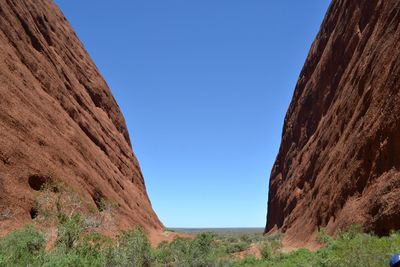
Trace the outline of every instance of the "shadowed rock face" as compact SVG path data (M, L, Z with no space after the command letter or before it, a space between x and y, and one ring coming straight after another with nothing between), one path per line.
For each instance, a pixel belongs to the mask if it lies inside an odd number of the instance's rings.
M364 229L383 235L394 229L400 229L400 25L400 0L333 0L307 58L294 92L293 98L285 118L280 149L271 173L269 193L266 232L277 230L287 233L287 238L296 241L308 241L319 227L326 227L329 233L333 233L342 228L354 223L363 225Z
M103 199L115 202L118 206L114 216L119 230L142 224L147 230L158 231L162 229L162 225L152 209L138 162L133 153L126 125L120 110L107 85L64 16L51 0L0 0L0 181L0 228L3 232L30 222L34 206L35 193L46 180L61 181L76 192L88 206L96 207L95 202Z

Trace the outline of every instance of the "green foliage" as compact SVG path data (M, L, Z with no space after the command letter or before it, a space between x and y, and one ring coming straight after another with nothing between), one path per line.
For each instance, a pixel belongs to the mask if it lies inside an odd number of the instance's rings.
M302 267L310 267L315 265L311 265L311 264L313 257L313 253L306 249L299 249L299 250L286 254L280 254L280 259L276 260L274 266L281 267L291 266Z
M73 249L67 249L64 247L57 247L47 255L41 266L49 267L56 266L88 266L86 267L93 266L105 266L105 254L93 247L89 246L80 246Z
M246 243L251 243L252 241L252 239L250 235L249 235L244 234L240 235L240 240Z
M139 266L146 267L151 266L151 259L152 261L151 252L151 248L150 243L146 235L142 229L138 228L136 229L125 233L120 240L120 244L119 248L121 252L120 253L125 262L129 262L127 266Z
M196 267L209 266L219 266L215 264L219 261L217 254L220 251L215 239L215 235L208 233L201 233L194 239L178 238L169 244L165 243L161 243L155 251L156 266L192 266Z
M262 262L258 260L257 260L255 256L253 255L249 255L244 258L236 263L235 266L256 266Z
M314 258L314 266L383 266L387 266L391 255L400 252L400 235L395 233L388 237L378 237L361 233L355 233L351 228L351 231L338 235L337 239L333 241L331 245L316 252Z
M334 239L325 232L327 231L323 228L321 228L318 233L317 241L318 241L322 244L323 244L327 247L329 247L333 245L334 243Z
M104 198L100 198L97 202L96 200L96 204L100 212L111 211L116 208L118 207L117 203L108 200Z
M338 238L341 240L351 240L355 238L359 235L363 233L363 230L361 226L353 224L354 225L350 225L347 229L343 230L338 233Z
M213 250L215 246L215 236L211 233L202 233L198 235L197 236L194 241L193 244L194 253L198 253L198 256L204 257L209 255Z
M82 220L80 214L75 214L70 217L63 215L60 218L60 222L58 226L58 237L57 242L61 245L63 245L70 249L76 245L83 231Z
M161 266L168 266L174 262L175 262L175 257L174 259L173 251L169 243L163 240L153 252L153 258L158 265Z
M234 242L236 243L231 243L227 244L226 251L226 252L230 254L235 253L241 252L246 250L249 246L249 244L245 242Z
M155 251L155 266L200 267L206 266L213 267L222 266L226 267L233 266L233 258L231 254L227 253L227 243L219 238L215 234L209 233L202 233L197 235L194 239L184 238L178 238L169 244L164 242L159 245Z
M320 233L320 240L324 242L325 247L315 252L305 249L301 249L291 252L282 252L280 236L266 237L249 235L248 237L229 235L225 236L208 233L198 234L194 239L184 238L178 238L170 243L163 242L156 248L152 249L144 230L137 229L124 233L118 240L114 241L100 234L88 231L83 226L80 214L74 214L70 216L62 215L59 220L58 233L56 245L51 251L44 251L46 241L43 233L30 226L18 231L13 232L0 239L0 266L46 266L91 266L100 267L113 266L126 267L130 266L147 267L258 267L270 266L277 267L343 267L372 266L382 267L387 266L389 260L392 255L400 252L400 233L393 233L385 238L362 233L361 228L357 226L353 226L346 230L339 233L335 239L327 236L323 230ZM252 244L258 244L263 259L257 259L253 254L241 259L236 252L245 251Z
M105 266L106 259L106 255L105 251L113 245L111 240L97 233L85 233L83 225L83 221L79 213L73 214L70 216L60 213L57 231L57 247L45 255L42 266L100 266Z
M275 259L275 258L280 256L281 242L277 240L273 240L271 241L267 241L263 243L260 250L262 258L266 260L270 260Z
M2 239L0 241L0 266L28 266L38 261L44 252L45 240L44 235L40 232L31 226L24 227L24 229L17 231L11 233Z

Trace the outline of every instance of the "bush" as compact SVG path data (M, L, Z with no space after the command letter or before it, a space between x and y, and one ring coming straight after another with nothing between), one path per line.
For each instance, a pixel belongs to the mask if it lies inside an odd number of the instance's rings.
M57 248L50 253L46 255L46 259L43 263L42 267L52 267L56 266L60 267L63 266L68 267L72 266L87 267L99 267L106 266L105 264L104 255L99 251L93 251L89 254L82 253L81 251L75 249L67 251L61 248Z
M177 266L183 265L189 261L191 257L191 244L192 240L184 238L178 238L169 244L169 247L172 260L170 263L174 263Z
M257 258L253 255L249 255L244 258L240 260L235 262L233 266L238 267L245 267L264 266L268 266L270 265L265 265L267 264L263 261L256 259Z
M361 233L349 232L351 233L343 233L339 235L337 239L333 241L331 245L320 250L315 253L315 266L379 266L387 266L391 255L400 252L400 238L399 234L393 234L388 237L379 237Z
M329 247L334 244L334 239L325 232L327 231L323 228L321 228L318 233L317 241L321 243L327 247Z
M146 235L142 229L138 228L127 232L121 237L119 246L120 252L115 254L119 255L119 257L123 259L123 261L128 263L129 266L136 266L147 267L151 265L152 258L151 255L151 248L150 243Z
M355 238L359 235L363 233L363 230L361 226L353 224L354 225L350 225L347 229L340 231L339 232L337 235L339 240L350 240Z
M0 266L32 266L37 264L44 252L45 240L44 236L42 233L31 226L24 227L24 229L17 231L11 233L2 239L0 241Z
M75 246L77 243L83 231L83 225L82 220L80 214L75 214L70 217L64 215L60 218L60 222L58 226L58 235L57 242L62 245L64 245L69 249Z
M163 240L153 252L153 257L155 261L155 262L161 266L170 266L174 261L174 255L172 254L172 250L171 247L169 243Z
M273 266L280 267L292 266L301 267L309 267L314 266L316 265L311 265L311 263L314 257L314 254L307 249L300 249L287 254L281 254L278 260L276 260L276 264Z
M111 239L97 233L92 233L85 235L81 235L72 243L75 245L71 246L65 245L69 242L58 242L57 247L47 254L46 255L43 265L44 267L61 266L96 266L100 267L102 266L106 266L107 258L107 251L114 245Z
M246 250L249 246L249 244L245 242L238 242L236 243L228 243L226 248L226 252L230 254L235 253L241 252Z
M223 266L224 259L220 258L218 252L222 251L221 247L216 244L215 235L208 233L201 233L194 239L178 238L169 244L167 243L163 243L159 245L155 252L155 258L157 266L181 266L186 267L191 266L195 267L210 266Z
M192 248L194 253L198 253L198 256L208 256L212 251L215 245L215 237L216 236L211 233L202 233L198 235L197 236L192 244Z
M278 256L280 255L281 243L281 242L277 240L273 240L271 241L266 241L262 243L260 251L261 253L262 258L266 260L272 260Z

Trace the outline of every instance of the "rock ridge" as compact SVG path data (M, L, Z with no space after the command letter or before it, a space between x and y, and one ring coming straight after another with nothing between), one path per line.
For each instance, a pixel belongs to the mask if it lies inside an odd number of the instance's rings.
M270 178L266 232L280 231L286 233L287 240L298 243L312 241L317 231L323 226L331 235L351 224L361 224L365 231L383 235L400 228L400 131L400 2L395 0L384 1L380 0L332 0L319 32L311 48L298 80L290 106L285 117L281 145Z
M35 204L35 192L43 181L53 180L62 182L80 196L87 207L95 207L100 199L114 202L117 206L114 215L117 229L125 229L140 225L150 231L161 231L163 227L153 210L147 194L143 176L133 151L124 118L108 86L66 19L52 0L0 0L0 131L0 215L7 212L8 216L0 216L0 232L5 232L31 222L31 211Z

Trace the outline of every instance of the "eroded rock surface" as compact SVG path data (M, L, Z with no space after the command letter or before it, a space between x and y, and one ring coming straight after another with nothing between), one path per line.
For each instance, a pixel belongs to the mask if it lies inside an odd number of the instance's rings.
M150 231L159 231L163 228L152 208L146 192L145 184L138 162L133 153L126 125L120 110L107 85L64 16L51 0L0 0L0 197L0 228L4 232L30 222L35 215L35 195L43 183L49 180L61 181L81 197L85 207L97 207L102 200L116 203L115 222L118 229L132 228L136 225L141 225Z
M320 227L326 227L330 234L353 223L362 225L365 230L386 235L391 229L400 229L400 26L400 0L333 0L307 58L297 83L292 100L285 119L280 150L271 174L269 193L266 232L279 230L286 233L287 239L294 241L305 242L309 241Z

